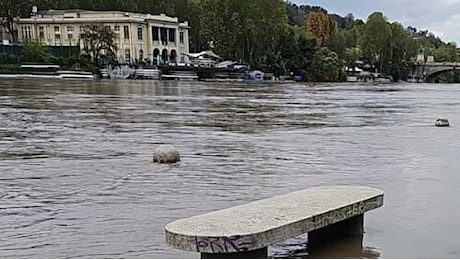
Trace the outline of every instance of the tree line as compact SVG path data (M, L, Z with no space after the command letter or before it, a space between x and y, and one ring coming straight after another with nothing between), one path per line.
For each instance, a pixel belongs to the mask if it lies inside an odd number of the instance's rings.
M191 26L190 35L190 47L192 52L211 49L224 58L249 63L255 68L273 72L276 76L294 73L302 76L309 81L339 81L345 78L344 66L354 68L358 60L369 66L371 70L393 76L394 80L406 78L408 69L415 60L418 53L435 56L435 61L458 61L455 43L446 43L428 31L420 31L413 27L405 27L397 22L391 22L380 12L373 13L366 20L356 19L351 13L344 17L334 14L329 14L323 7L304 5L298 5L280 0L135 0L128 1L119 0L0 0L0 16L10 19L17 16L28 17L33 5L37 5L39 10L61 9L112 10L155 14L164 13L170 16L177 16L182 21L188 20Z

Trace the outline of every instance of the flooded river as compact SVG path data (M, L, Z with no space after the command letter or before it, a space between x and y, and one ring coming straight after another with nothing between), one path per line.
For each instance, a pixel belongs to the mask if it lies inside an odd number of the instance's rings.
M167 248L164 240L164 226L177 219L320 185L363 185L382 189L385 193L385 206L365 215L365 237L342 242L323 252L308 254L305 236L288 240L269 248L270 257L460 258L460 206L460 85L441 85L419 84L376 86L337 84L308 85L298 84L274 85L241 85L217 83L130 81L65 81L1 80L0 85L0 258L198 258L198 254L182 252ZM152 164L153 151L162 143L174 144L181 152L183 161L175 167ZM453 127L439 129L433 126L436 118L448 117Z

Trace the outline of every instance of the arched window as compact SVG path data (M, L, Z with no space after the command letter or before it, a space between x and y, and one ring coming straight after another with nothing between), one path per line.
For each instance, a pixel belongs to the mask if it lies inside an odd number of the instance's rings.
M157 65L159 65L160 51L159 49L155 48L153 52L153 63Z
M177 54L176 50L172 50L170 54L170 58L171 62L176 63L177 61Z
M161 59L162 57L162 62L165 63L167 63L168 59L168 53L167 49L164 49L162 52Z

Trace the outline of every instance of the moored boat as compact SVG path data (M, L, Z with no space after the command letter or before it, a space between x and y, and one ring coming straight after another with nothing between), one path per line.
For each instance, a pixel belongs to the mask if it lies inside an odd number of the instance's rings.
M70 70L60 70L60 65L48 64L26 64L24 65L20 65L19 71L13 71L5 73L0 73L0 78L37 78L60 79L94 79L95 75L90 72L82 71L78 65L74 65Z
M82 71L69 70L67 71L57 71L57 78L62 79L94 79L95 77L94 73Z
M94 74L90 72L82 71L79 64L77 63L72 66L70 70L57 70L58 78L63 79L94 79L95 77L95 75Z
M243 82L246 83L251 83L249 84L256 83L263 83L264 73L261 71L256 70L254 71L248 72L243 79Z

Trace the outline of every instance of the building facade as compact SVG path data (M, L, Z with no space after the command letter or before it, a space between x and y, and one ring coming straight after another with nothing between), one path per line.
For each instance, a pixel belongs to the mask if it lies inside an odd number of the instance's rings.
M165 63L182 63L188 61L188 57L182 53L189 53L189 27L188 22L180 23L177 17L170 17L163 14L157 15L133 13L116 11L58 10L52 10L36 12L36 9L29 18L21 18L17 20L18 37L20 42L31 40L38 40L46 45L55 46L83 46L80 35L88 25L99 24L110 28L116 35L115 40L117 47L117 57L121 63L133 63L141 61L149 61L153 64L158 62Z

